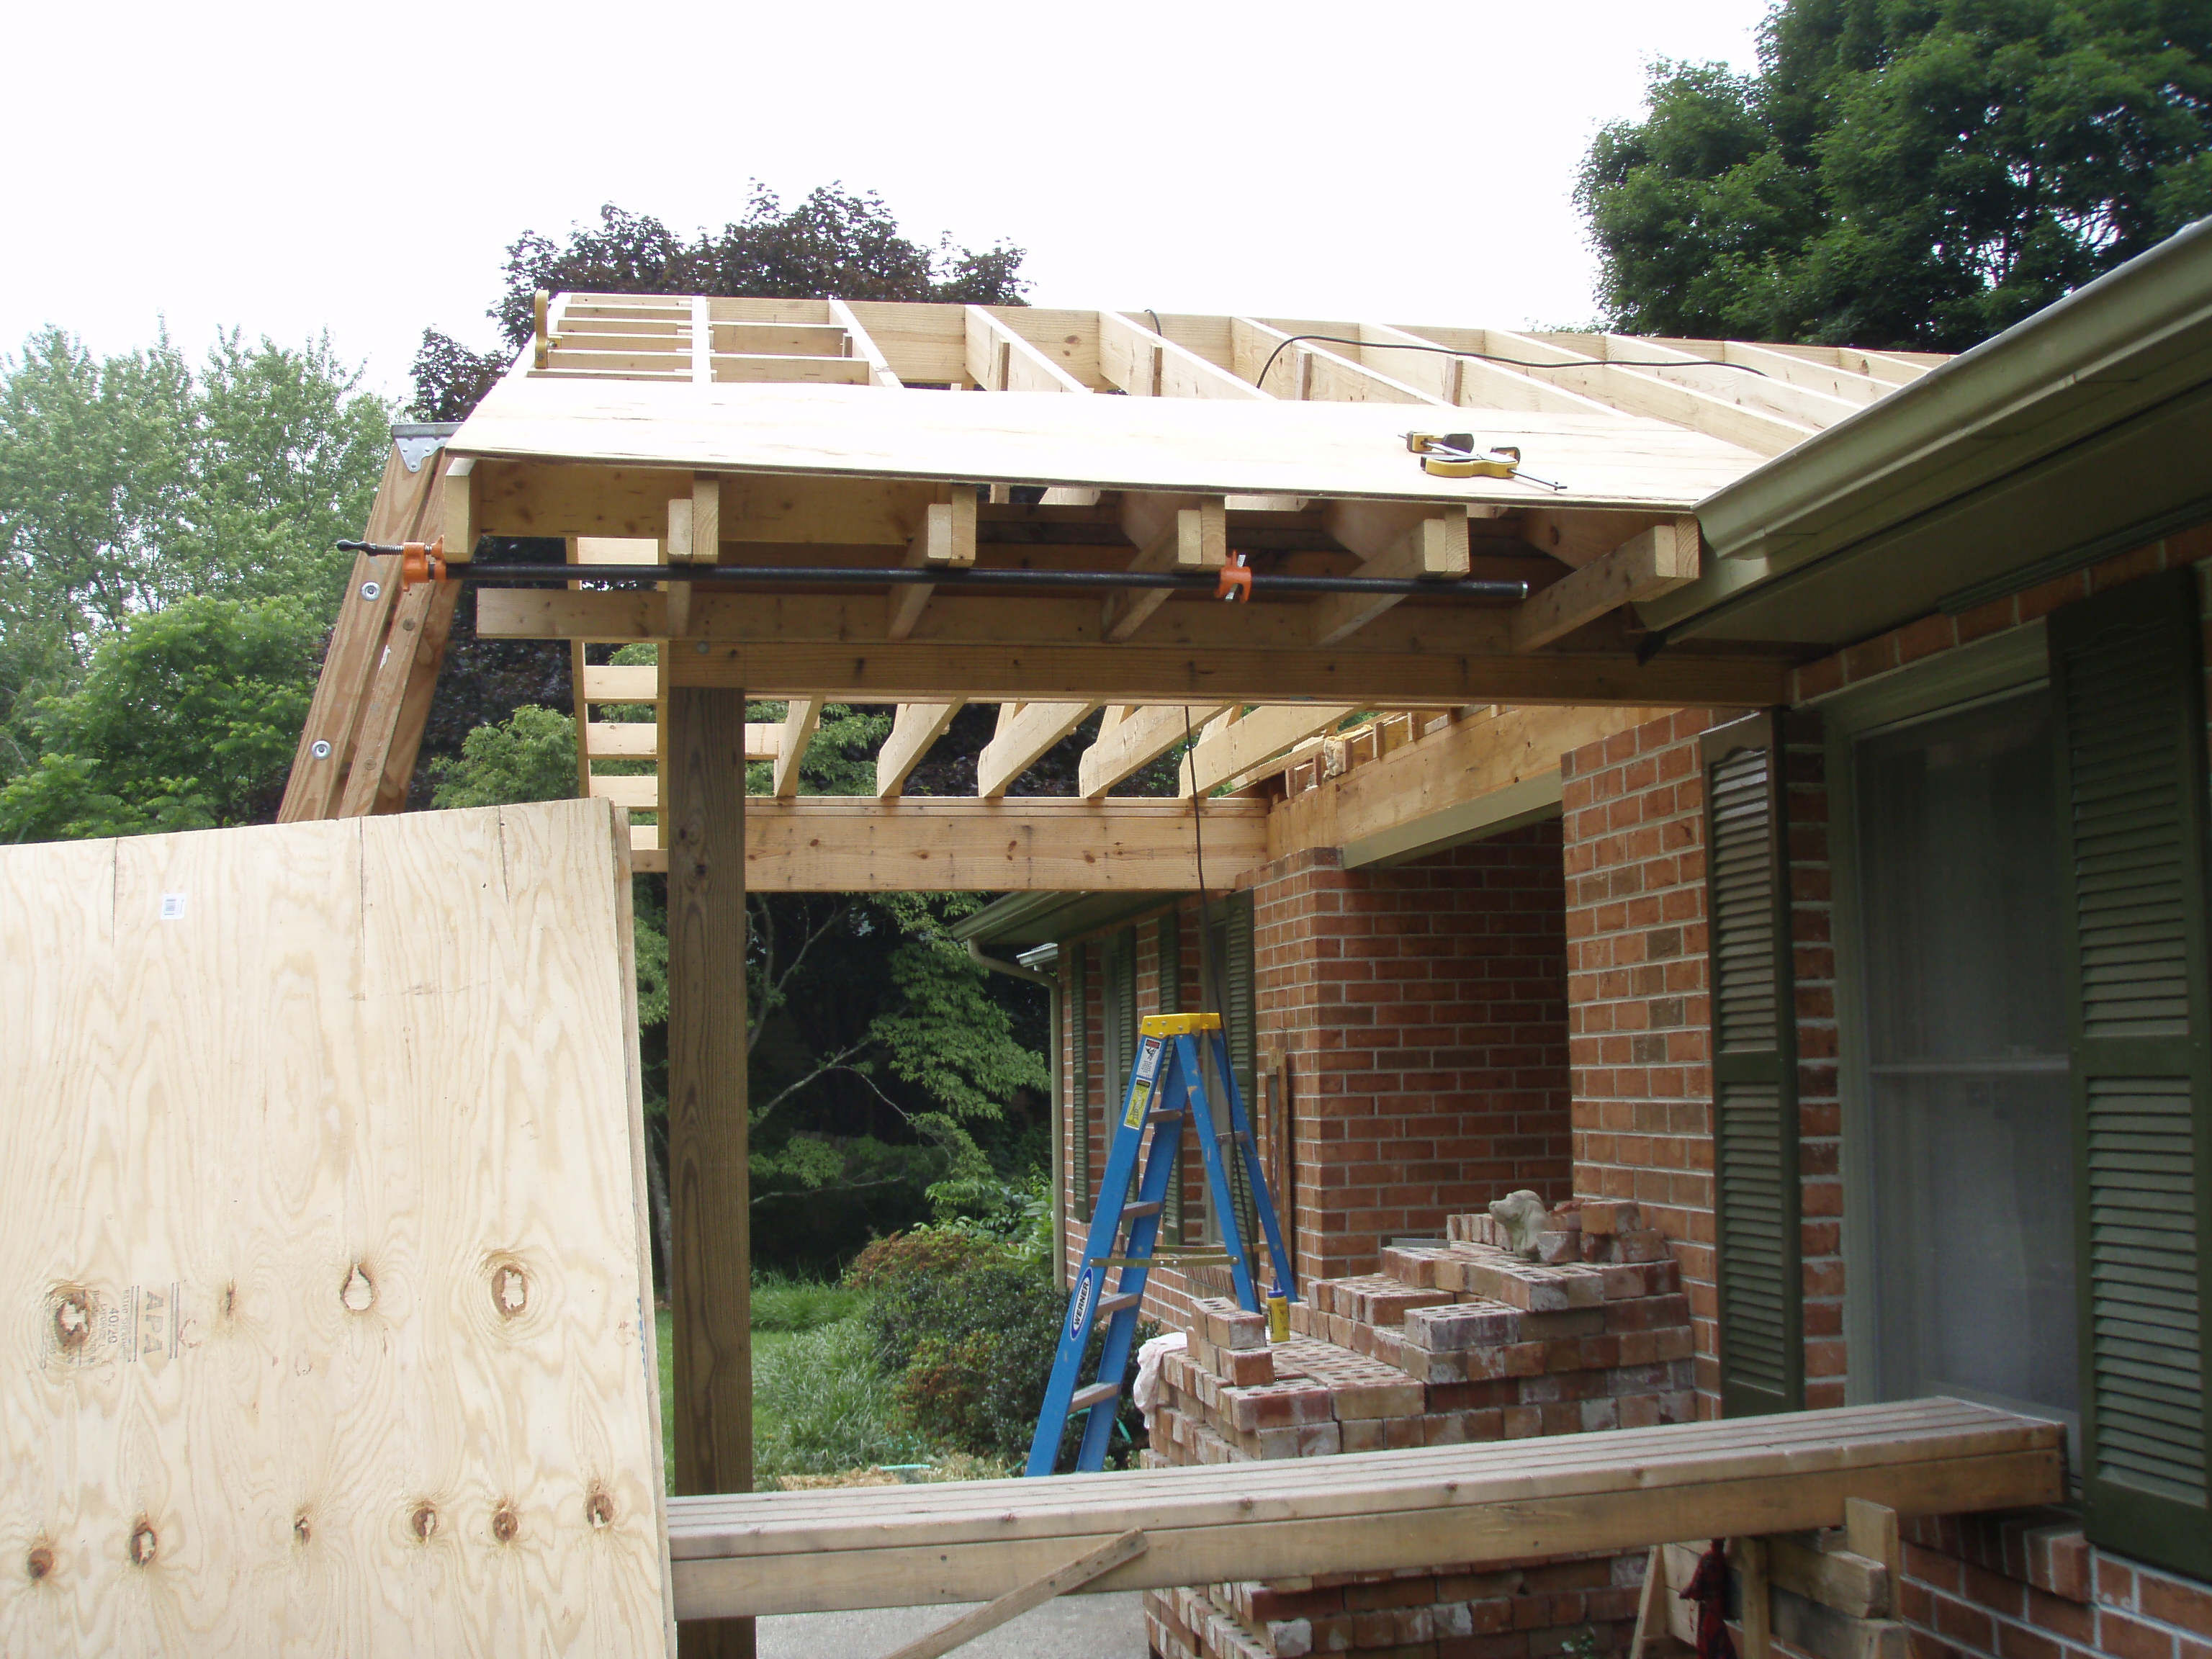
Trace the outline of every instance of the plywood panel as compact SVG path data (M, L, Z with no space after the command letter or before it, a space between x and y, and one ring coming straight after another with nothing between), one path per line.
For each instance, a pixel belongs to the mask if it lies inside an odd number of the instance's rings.
M0 857L0 1651L118 1655L638 1653L669 1646L670 1622L629 973L626 835L605 803L580 802L3 849Z
M1519 446L1532 472L1567 486L1561 494L1518 479L1432 477L1407 449L1408 428L1438 428L1454 412L1401 404L1081 397L1014 392L988 397L918 389L889 398L878 387L790 385L664 386L510 376L495 386L447 446L456 453L489 458L744 472L1096 487L1169 493L1310 495L1466 501L1516 508L1589 506L1683 511L1759 465L1751 451L1658 420L1522 410L1486 411L1482 442Z

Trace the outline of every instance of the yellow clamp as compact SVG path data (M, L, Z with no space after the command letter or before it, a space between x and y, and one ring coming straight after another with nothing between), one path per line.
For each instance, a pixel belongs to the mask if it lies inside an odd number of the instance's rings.
M1441 477L1488 477L1504 478L1515 478L1521 464L1521 452L1517 447L1498 446L1484 453L1474 453L1475 440L1471 433L1443 434L1411 432L1405 434L1408 450L1420 458L1425 473Z

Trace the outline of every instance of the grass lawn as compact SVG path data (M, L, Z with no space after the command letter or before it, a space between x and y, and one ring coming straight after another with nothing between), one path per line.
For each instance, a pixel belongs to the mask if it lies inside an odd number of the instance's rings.
M860 1294L833 1285L762 1275L754 1285L752 1327L757 1488L769 1489L776 1476L786 1474L829 1474L872 1465L929 1461L930 1453L893 1424L889 1387L869 1362ZM674 1412L672 1370L672 1316L665 1307L657 1312L665 1466L669 1491L674 1490Z

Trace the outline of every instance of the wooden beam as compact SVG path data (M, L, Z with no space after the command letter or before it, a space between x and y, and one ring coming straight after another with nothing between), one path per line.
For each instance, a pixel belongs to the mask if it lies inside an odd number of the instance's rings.
M1364 365L1337 349L1319 343L1283 343L1304 328L1285 329L1252 319L1239 317L1230 319L1232 351L1240 374L1279 398L1304 400L1442 405L1445 402L1395 376ZM1328 333L1355 338L1356 325L1329 325Z
M1882 382L1833 365L1814 362L1766 346L1740 342L1662 337L1650 342L1705 357L1711 361L1738 363L1763 371L1767 376L1862 405L1875 401L1892 388ZM1640 347L1649 337L1627 337L1633 344Z
M1188 802L1130 799L1094 804L1067 797L932 798L802 797L787 802L756 795L747 802L748 885L761 892L923 891L1188 891L1199 885ZM1239 880L1267 860L1267 808L1256 799L1209 802L1205 822L1205 874L1216 888Z
M896 708L892 730L884 739L876 760L877 799L888 800L899 795L908 775L946 729L966 700L956 698L945 701L902 703Z
M1060 1595L1076 1589L1146 1550L1147 1541L1141 1530L1131 1529L1120 1537L895 1650L886 1659L941 1659L941 1656Z
M797 796L800 767L817 726L824 700L819 697L790 699L787 714L778 730L772 793L776 799L789 799Z
M946 499L927 507L921 528L911 541L904 563L908 568L967 568L975 564L977 497L974 488L955 487L945 492ZM886 635L893 640L907 638L919 623L935 589L919 584L892 588L887 601Z
M1077 1474L952 1486L836 1491L671 1502L670 1541L678 1619L736 1612L766 1613L975 1600L1139 1526L1152 1548L1091 1587L1103 1591L1334 1572L1401 1571L1525 1557L1534 1529L1548 1552L1607 1553L1646 1547L1656 1539L1742 1535L1754 1529L1799 1530L1837 1524L1847 1497L1866 1495L1912 1513L2054 1502L2064 1492L2063 1428L1960 1402L1921 1401L1583 1435L1239 1465L1232 1483L1210 1465L1129 1471L1105 1481Z
M1357 711L1357 705L1342 706L1300 703L1260 708L1207 730L1182 762L1178 791L1184 795L1207 793L1313 735L1330 729Z
M1750 366L1722 367L1712 360L1653 340L1614 334L1573 337L1573 343L1588 342L1606 362L1624 358L1642 365L1658 363L1665 367L1641 367L1636 371L1659 380L1688 386L1714 398L1820 430L1856 413L1864 402L1805 386L1764 372L1749 372Z
M1359 324L1355 331L1363 342L1360 361L1368 362L1367 347L1376 347L1370 366L1386 371L1398 380L1448 404L1462 407L1574 415L1624 425L1630 417L1607 405L1474 356L1437 356L1436 342L1424 340L1407 330L1382 324ZM1389 349L1407 345L1428 349Z
M1226 705L1211 703L1198 705L1149 705L1131 709L1123 720L1103 728L1098 738L1084 752L1079 763L1079 794L1091 800L1104 799L1112 787L1223 713Z
M1121 497L1122 527L1138 550L1127 567L1133 571L1176 570L1194 573L1221 569L1227 559L1226 502L1220 497L1192 498L1129 492ZM1171 596L1166 589L1107 592L1101 603L1101 633L1109 641L1129 639Z
M1489 821L1475 809L1516 793L1524 803L1547 781L1556 800L1560 755L1634 728L1671 711L1664 707L1487 708L1455 721L1284 801L1271 823L1271 845L1277 857L1304 846L1366 847L1381 854L1389 842L1410 847L1422 840L1442 841Z
M1587 343L1595 349L1571 349L1536 336L1492 330L1424 329L1411 331L1439 344L1482 350L1492 356L1562 367L1513 369L1625 411L1703 434L1765 457L1780 453L1812 435L1814 428L1737 404L1689 386L1666 382L1641 369L1609 364L1601 357L1602 344L1593 337ZM1530 470L1542 471L1546 464L1531 453Z
M1656 598L1696 579L1700 568L1700 535L1697 519L1686 516L1649 530L1525 599L1513 612L1512 637L1516 650L1532 650L1548 644L1629 604Z
M392 560L361 553L354 562L279 808L278 822L289 823L337 816L354 750L393 622L401 587ZM387 457L385 476L370 509L364 538L386 543L421 538L421 526L438 499L443 456L427 459L415 472L406 468L395 445Z
M1325 508L1325 520L1332 536L1363 559L1356 575L1387 579L1425 578L1449 579L1467 574L1470 568L1468 514L1465 507L1448 507L1438 513L1385 502L1331 501ZM1311 603L1311 639L1316 647L1338 643L1401 602L1401 595L1352 593L1323 595Z
M751 1488L752 1454L746 979L744 691L737 689L674 688L669 693L668 922L669 1185L675 1246L668 1266L673 1328L676 1492L690 1494L745 1492ZM684 1636L684 1654L750 1655L753 1632L749 1620Z
M998 728L991 742L978 754L976 795L987 800L1000 798L1044 754L1101 706L1100 701L1031 702L1010 714L1003 705Z
M967 333L966 365L968 376L980 386L990 391L1090 393L1090 389L988 310L972 304L965 308Z
M1171 605L1157 612L1139 639L1124 645L1105 639L1095 597L1012 597L972 591L929 610L905 641L887 638L883 598L863 592L829 594L705 588L693 601L694 633L674 654L702 657L726 644L836 644L859 653L901 645L1015 644L1039 653L1091 648L1117 652L1163 646L1312 651L1310 611L1306 601ZM488 637L580 638L606 643L665 639L665 595L635 589L581 592L545 588L483 588L477 592L478 632ZM1361 652L1504 653L1510 651L1510 610L1504 605L1455 603L1429 607L1402 606L1383 613L1334 649ZM934 698L970 689L952 684L933 690ZM1415 697L1408 707L1436 699Z
M1241 401L1264 400L1270 395L1216 364L1142 325L1123 313L1102 310L1098 314L1100 368L1104 379L1130 396L1224 398Z
M831 319L842 328L849 343L852 355L868 362L871 383L882 387L898 390L903 384L869 333L845 301L833 297L826 301Z
M584 699L586 703L623 704L651 704L658 702L657 666L635 665L593 665L586 666L583 677Z

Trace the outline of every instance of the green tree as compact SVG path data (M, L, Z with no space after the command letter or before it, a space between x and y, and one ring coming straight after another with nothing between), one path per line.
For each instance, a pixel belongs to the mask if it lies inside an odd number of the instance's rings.
M301 601L290 597L258 600L191 597L135 617L100 638L81 683L40 702L32 719L39 751L36 762L0 787L0 839L17 842L221 827L264 820L272 813L308 707L323 629Z
M1761 27L1759 71L1739 77L1718 64L1657 64L1644 118L1603 129L1586 157L1577 191L1601 258L1600 300L1610 325L1624 331L1959 351L1987 337L2212 210L2212 6L2204 0L1779 0Z
M32 335L19 358L0 357L0 783L27 778L8 828L17 837L244 821L273 798L293 745L315 672L315 641L334 612L348 562L331 544L363 523L385 463L391 411L321 340L300 349L222 336L197 373L165 336L147 349L98 359L59 329ZM281 743L256 722L289 723ZM183 609L190 599L229 603Z
M762 1218L764 1257L827 1261L868 1231L908 1223L933 1208L940 1214L991 1212L1047 1153L1034 1109L1049 1094L1038 997L977 968L945 928L981 901L969 894L754 894L748 895L747 1000L753 1202ZM472 806L572 796L577 780L574 720L563 713L526 706L506 721L471 732L460 756L434 767L436 806ZM649 1135L657 1153L651 1189L665 1255L666 942L662 878L638 877L633 899ZM800 771L806 794L871 793L873 750L889 726L886 715L827 705ZM763 702L748 709L754 720L781 720L787 705ZM769 767L750 768L752 792L768 793ZM650 659L651 646L623 653Z
M1029 283L1018 275L1024 250L1002 242L985 250L957 247L945 236L933 247L909 240L878 194L854 192L836 183L818 187L791 208L765 186L755 184L744 218L685 238L656 218L604 204L596 228L573 228L565 242L528 230L508 246L502 294L489 313L498 325L507 349L477 352L435 330L427 330L414 365L419 419L462 420L533 331L533 296L537 290L945 302L1018 305Z

